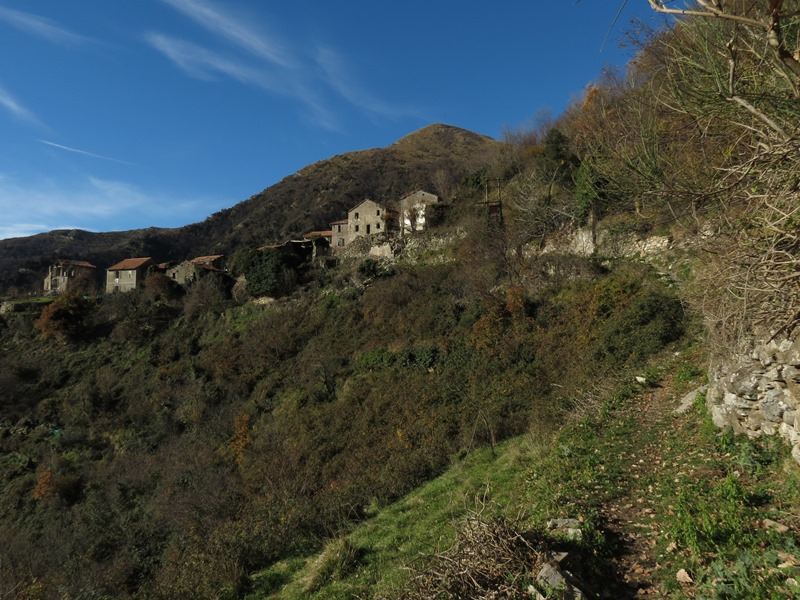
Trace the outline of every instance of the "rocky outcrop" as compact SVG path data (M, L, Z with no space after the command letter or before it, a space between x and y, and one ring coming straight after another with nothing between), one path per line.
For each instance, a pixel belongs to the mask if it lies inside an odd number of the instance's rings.
M458 240L466 236L466 230L459 228L452 231L424 232L406 236L402 238L385 234L358 237L346 247L337 249L334 255L339 259L343 260L354 259L361 260L365 258L396 260L412 263L436 264L451 260L447 252Z
M721 428L732 427L736 433L744 433L751 437L758 437L762 435L779 435L792 446L792 456L800 464L800 336L754 343L749 353L735 355L714 365L711 370L707 401L714 423Z
M590 228L578 228L552 236L542 248L538 244L529 244L522 251L527 256L539 254L557 253L570 254L587 257L599 254L603 256L614 257L643 258L665 252L672 246L672 239L667 236L651 236L643 238L631 233L618 233L608 230L598 230L594 236Z

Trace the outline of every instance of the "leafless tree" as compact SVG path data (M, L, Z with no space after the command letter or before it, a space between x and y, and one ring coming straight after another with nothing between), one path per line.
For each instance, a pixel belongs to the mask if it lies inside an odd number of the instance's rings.
M800 323L800 81L800 3L795 0L697 0L686 8L677 8L662 0L648 0L653 10L678 17L673 33L665 38L666 59L663 71L664 85L659 91L658 100L672 111L692 118L700 125L730 131L724 154L716 156L712 164L716 175L712 183L697 192L716 195L725 205L719 239L725 241L712 248L714 260L708 261L703 304L713 330L735 342L754 326L766 328L773 336L793 331Z
M659 13L685 17L720 20L746 28L764 41L777 60L795 80L795 87L800 81L800 39L796 38L797 19L800 13L797 3L792 0L725 0L695 0L689 8L675 8L665 0L648 0L651 7ZM788 26L792 29L795 36L794 48L788 45L784 31Z

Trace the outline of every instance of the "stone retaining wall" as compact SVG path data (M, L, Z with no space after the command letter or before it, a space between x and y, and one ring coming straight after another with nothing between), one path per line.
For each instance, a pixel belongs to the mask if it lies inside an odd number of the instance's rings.
M762 435L781 435L792 447L792 456L800 464L800 336L793 339L784 338L766 342L756 343L749 354L736 356L712 367L707 395L707 403L715 424L722 428L730 426L738 433L744 433L751 437L758 437Z

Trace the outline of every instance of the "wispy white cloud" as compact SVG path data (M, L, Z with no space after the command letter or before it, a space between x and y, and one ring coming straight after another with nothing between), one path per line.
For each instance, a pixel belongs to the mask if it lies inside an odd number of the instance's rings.
M317 94L299 78L285 73L278 67L264 64L253 66L236 59L227 58L194 43L157 33L147 33L145 38L153 47L167 57L188 75L202 80L213 80L222 75L246 85L251 85L262 89L267 92L296 99L303 103L310 112L316 124L326 129L333 130L337 129L337 124L331 113L318 98Z
M193 221L192 215L202 210L202 206L216 204L208 199L175 197L161 192L144 191L136 186L121 181L90 177L69 184L39 179L34 182L18 180L10 176L0 176L0 212L3 216L3 224L0 228L0 238L17 237L57 229L69 229L76 228L99 231L124 230L145 227L157 222L174 221L183 224Z
M373 115L394 118L398 118L406 116L419 116L419 111L412 108L406 108L394 105L381 100L370 93L354 79L343 57L330 47L319 46L315 58L317 64L322 70L329 85L346 100L355 106Z
M133 166L135 164L122 160L97 154L71 147L59 144L54 142L41 139L36 140L41 143L55 148L89 157L117 163Z
M201 0L161 0L167 4L181 12L212 33L227 40L227 41L261 59L285 68L298 67L296 60L284 47L282 42L255 28L252 23L247 23L227 13L220 7Z
M265 33L254 20L245 20L231 14L209 0L161 0L231 45L247 57L226 58L193 43L175 39L158 33L151 33L146 36L148 42L190 76L210 80L223 75L245 84L257 86L270 93L283 95L300 101L308 110L306 116L314 125L330 130L341 129L331 107L334 103L334 94L368 115L392 118L407 116L418 116L418 110L403 108L381 100L357 82L343 57L330 48L321 48L314 56L304 47L287 43L278 36Z
M24 32L41 37L52 43L71 45L82 44L92 41L90 39L59 26L49 19L29 13L0 7L0 21L3 21Z
M39 125L41 125L40 121L33 112L24 106L18 101L6 90L0 85L0 105L17 118L26 121Z
M279 92L283 91L277 81L268 72L247 66L241 63L221 56L196 44L157 33L148 33L145 38L153 47L161 52L189 75L200 79L213 80L215 74L221 74L243 83L256 85L271 91Z

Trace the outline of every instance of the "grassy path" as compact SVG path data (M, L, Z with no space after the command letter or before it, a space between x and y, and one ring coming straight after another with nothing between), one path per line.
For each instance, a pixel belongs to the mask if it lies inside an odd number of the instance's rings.
M778 439L753 440L721 432L710 423L702 396L678 413L680 402L703 382L704 374L687 366L698 359L687 356L668 360L647 378L655 384L623 384L614 395L553 437L543 441L529 436L506 441L494 453L481 448L453 465L449 471L388 507L341 538L331 541L319 556L300 557L279 563L255 577L257 584L248 598L393 598L403 595L412 567L426 564L426 558L451 546L467 515L474 514L475 498L480 498L484 518L510 518L518 527L542 532L548 519L572 518L581 520L582 540L552 540L570 553L563 567L580 577L591 597L622 599L645 598L771 599L800 597L800 509L800 471ZM506 580L532 581L535 572L508 572Z
M721 432L710 423L702 397L681 412L675 412L684 397L701 382L676 365L661 375L658 386L629 391L616 399L605 414L569 427L558 437L558 451L545 459L529 483L528 498L541 520L546 515L584 519L587 534L569 568L583 575L591 590L602 598L800 598L798 537L795 532L800 530L798 469L778 439L755 441Z
M625 439L614 438L615 444L609 448L618 464L616 468L622 474L617 483L620 492L599 508L609 535L616 541L616 552L610 561L617 576L616 597L656 597L662 593L658 582L665 574L661 566L660 555L669 547L671 551L675 549L665 542L670 533L664 528L674 514L674 505L669 501L676 496L683 478L693 476L697 468L719 477L725 473L716 473L713 464L719 458L709 439L698 436L696 410L676 414L677 403L673 395L674 383L664 385L635 396L620 412L619 418L630 423L629 434Z

